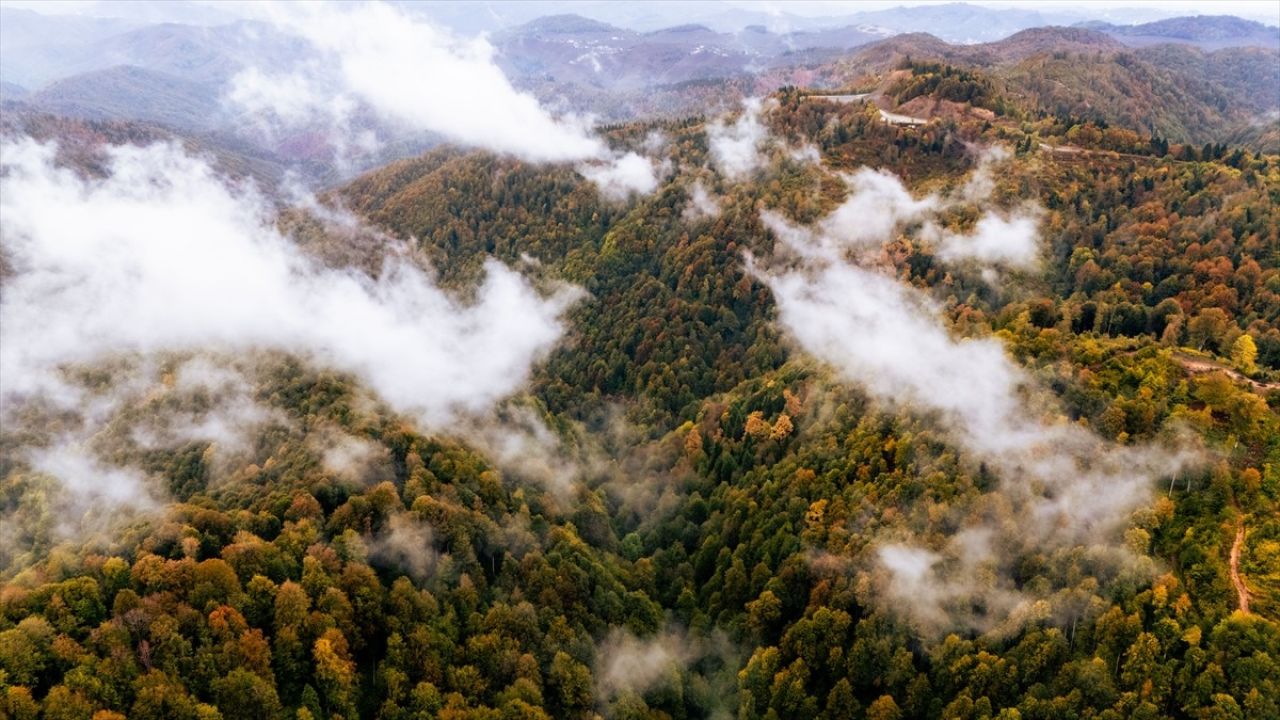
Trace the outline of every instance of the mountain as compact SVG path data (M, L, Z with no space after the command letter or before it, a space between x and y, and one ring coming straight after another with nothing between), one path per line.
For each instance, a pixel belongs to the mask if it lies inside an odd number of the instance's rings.
M9 138L21 136L44 142L57 142L60 161L80 172L100 176L106 174L104 148L116 145L145 145L168 142L179 143L193 154L211 159L217 171L233 179L251 179L266 191L272 191L280 185L288 172L307 174L310 170L294 161L279 156L235 137L216 133L186 132L133 119L127 120L50 114L22 103L6 102L0 105L0 135Z
M1190 44L1208 50L1213 50L1231 47L1256 47L1280 49L1280 27L1265 25L1261 23L1227 15L1215 16L1201 15L1172 18L1135 25L1119 25L1096 21L1081 23L1080 26L1109 34L1130 45L1141 46L1172 42Z
M29 94L27 89L18 84L6 81L0 81L0 101L11 100L17 100L22 98Z
M814 3L807 8L789 5L729 4L715 0L688 0L678 3L624 3L583 0L572 2L514 2L507 0L484 0L478 3L441 0L429 4L401 3L405 8L414 8L464 33L505 31L539 16L575 13L597 21L639 32L649 32L681 24L701 24L718 32L737 33L751 26L763 27L776 34L826 30L850 26L875 27L879 33L931 32L954 42L991 41L1034 26L1067 25L1091 20L1121 23L1145 22L1166 17L1170 14L1153 7L1102 6L1086 4L1071 8L1060 4L1017 8L958 3L906 6L856 12L858 3L828 3L820 9ZM475 12L478 4L486 12Z
M1209 52L1183 43L1130 48L1111 35L1085 28L1052 27L1026 30L992 43L954 45L925 34L901 35L860 48L849 56L832 62L829 72L839 86L860 87L875 84L908 61L938 61L979 72L998 85L1003 96L1028 112L1092 118L1183 142L1219 142L1245 128L1271 122L1280 107L1280 51L1258 48L1229 48Z
M632 32L572 14L540 19L494 35L494 43L500 53L499 62L512 76L527 82L543 78L556 82L563 92L567 83L614 92L633 92L652 87L744 75L766 67L799 62L798 54L818 50L846 50L883 37L863 29L851 27L814 32L774 33L757 25L735 33L718 32L701 24L680 25L644 33Z
M29 10L0 6L0 80L31 88L37 88L56 78L67 74L63 69L68 56L81 54L84 49L113 36L139 27L141 23L121 19L42 14Z
M127 65L84 73L57 81L23 99L27 103L48 112L90 119L138 120L188 130L210 130L221 124L223 115L220 86L209 82L197 82L161 72Z
M562 318L565 339L534 364L516 410L542 431L485 442L485 428L464 424L426 430L367 388L359 373L327 369L324 356L284 352L162 356L135 371L128 356L58 368L104 424L87 444L157 494L140 515L126 513L92 491L118 477L88 470L94 507L75 510L39 454L79 424L71 411L33 403L0 429L0 666L5 717L248 719L315 718L743 718L1271 718L1280 713L1280 574L1275 563L1280 532L1280 298L1278 157L1163 155L1146 144L1117 153L1096 126L1037 117L890 126L856 103L826 102L789 89L770 98L758 168L733 180L718 172L705 121L620 124L606 139L623 149L660 130L671 170L652 193L623 202L606 199L573 168L445 147L371 171L329 192L341 228L364 227L395 260L426 255L449 293L438 302L400 305L405 317L485 303L478 275L505 263L544 288L580 287ZM1030 216L1036 263L1010 272L947 254L946 241L995 225L1001 248ZM338 302L326 333L369 343L379 328L347 324ZM374 279L361 267L328 276L351 298ZM73 122L71 132L155 137L114 123ZM249 267L228 276L227 299L264 280ZM994 435L966 419L1008 415L1019 422ZM893 71L922 79L946 69L902 67ZM406 373L424 364L412 354L392 358ZM1016 46L998 63L1037 61ZM793 143L813 148L821 163L794 154ZM308 237L280 253L309 253ZM877 363L867 372L840 352ZM975 69L945 79L980 82ZM1071 153L1040 149L1072 139ZM516 446L503 462L492 442ZM298 261L287 280L312 272ZM280 232L308 223L288 216Z
M996 8L960 3L912 6L862 12L841 18L842 21L871 25L898 32L931 32L950 42L965 44L998 40L1025 29L1059 24L1070 15L1066 13L1015 8Z
M194 82L223 82L248 65L285 70L312 53L307 42L281 33L268 23L241 21L212 26L169 23L142 25L130 21L62 16L55 17L4 8L4 45L0 49L0 78L37 90L48 83L74 75L125 65L163 73Z

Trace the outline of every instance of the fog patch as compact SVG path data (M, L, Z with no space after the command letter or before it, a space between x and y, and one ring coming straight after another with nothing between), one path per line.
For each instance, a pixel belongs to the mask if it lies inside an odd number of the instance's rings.
M579 428L572 428L565 434L554 432L548 422L549 418L545 411L533 404L517 399L497 406L491 413L462 420L458 427L459 435L490 459L506 474L518 480L539 483L561 501L570 501L583 486L583 482L597 471L602 460L596 448Z
M563 334L563 313L582 293L562 284L542 293L517 272L493 260L486 261L484 281L467 302L441 289L417 258L392 252L374 269L322 263L281 233L275 209L250 185L225 182L205 162L174 145L108 147L108 175L89 179L54 164L55 147L27 140L3 141L0 181L0 220L7 271L0 306L0 418L11 441L37 450L19 459L60 481L69 502L94 501L108 507L150 507L165 499L137 469L139 453L207 442L206 457L218 475L219 459L252 450L265 426L287 424L282 415L257 402L247 367L230 360L279 351L353 376L396 411L431 431L450 433L457 418L482 415L526 384L532 365L547 354ZM323 456L337 474L367 475L368 453L344 439Z
M86 361L107 353L212 348L221 351L275 349L305 354L358 376L401 411L439 428L460 411L480 412L524 384L531 363L547 353L562 333L561 314L580 294L567 286L544 298L521 276L493 259L485 263L486 276L474 302L466 305L443 291L418 266L390 257L377 278L317 265L277 231L271 211L253 188L225 186L203 161L168 145L110 148L112 176L88 181L53 165L53 148L28 141L5 144L4 198L0 202L6 229L5 247L16 274L7 280L3 308L5 396L37 392L51 382L51 370L65 363Z
M720 201L709 192L701 180L696 180L689 186L688 195L688 201L682 214L683 219L690 223L717 218L721 211Z
M937 248L937 256L946 263L957 264L970 259L982 265L1025 270L1035 269L1039 261L1038 233L1039 215L1033 209L1011 214L989 211L983 214L969 233L960 233L941 230L932 225L924 235L932 240Z
M712 717L729 717L736 708L737 683L736 672L740 664L741 653L724 634L716 632L707 637L669 624L651 637L640 637L625 629L613 628L597 646L594 673L596 698L603 706L606 718L615 716L614 710L624 703L635 705L645 694L665 688L680 688L688 683L689 675L701 676L709 687L714 704Z
M766 165L767 159L763 152L764 146L771 136L762 121L764 105L760 99L752 98L744 101L743 111L732 125L719 118L708 124L706 129L711 160L715 168L728 180L737 181L745 179Z
M975 169L960 190L959 197L964 201L971 203L980 203L990 198L996 187L996 170L1011 158L1012 154L1005 146L993 145L980 148L972 147L971 151L978 155L978 159Z
M151 510L159 506L160 498L143 473L134 468L109 466L103 463L91 452L76 443L60 442L51 447L33 451L29 457L32 470L64 480L67 490L74 499L72 507L82 513L102 503L134 510Z
M319 128L340 161L353 150L369 154L380 145L374 126L383 124L420 133L432 133L457 143L536 162L571 162L611 200L652 192L658 182L653 162L634 153L612 150L594 131L592 118L575 115L553 116L532 94L517 90L494 61L495 50L486 37L466 38L387 3L265 5L255 10L280 30L309 42L317 57L284 73L250 66L235 76L225 100L253 126L275 135L287 129Z
M607 199L615 201L624 201L637 194L644 195L650 194L657 188L659 180L656 168L652 160L631 151L608 161L592 163L585 163L578 166L578 171L582 176L596 185L600 193Z
M879 266L868 251L892 240L907 224L931 216L945 201L933 195L917 200L892 175L863 169L849 177L851 195L832 214L809 227L796 226L775 213L762 213L762 221L778 238L777 253L767 267L748 256L749 270L771 288L778 307L778 321L796 344L885 405L918 412L934 420L976 462L984 463L1000 477L1000 490L1016 521L1011 525L977 518L943 548L924 548L911 541L885 539L878 562L889 574L882 600L892 611L906 614L928 631L959 627L989 630L1037 598L1012 586L1010 559L1027 553L1085 545L1111 547L1134 511L1149 502L1155 482L1192 466L1200 456L1175 437L1144 446L1115 446L1067 419L1057 400L1006 354L1003 344L995 338L963 339L952 337L938 304L922 290L903 283ZM966 241L976 247L984 247L982 222Z
M653 687L665 677L683 670L693 655L692 649L688 647L686 638L671 631L664 632L654 637L641 639L624 630L614 629L600 645L597 655L600 659L597 686L607 697L624 691L643 692Z
M365 542L370 560L378 564L394 567L404 572L420 585L429 581L436 572L442 556L434 547L435 534L430 525L410 512L399 512L389 517L383 530Z
M328 430L312 440L313 446L319 453L325 472L338 479L360 486L371 486L381 481L395 478L389 451L386 447L369 439L337 430Z

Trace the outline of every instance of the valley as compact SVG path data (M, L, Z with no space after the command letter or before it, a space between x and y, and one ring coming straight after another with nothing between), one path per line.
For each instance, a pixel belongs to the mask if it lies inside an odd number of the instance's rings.
M0 718L348 720L654 719L988 720L1280 718L1280 109L1280 28L1238 17L1075 14L1038 5L930 4L805 16L788 7L689 3L677 24L612 4L444 4L118 6L116 18L2 5L0 126Z

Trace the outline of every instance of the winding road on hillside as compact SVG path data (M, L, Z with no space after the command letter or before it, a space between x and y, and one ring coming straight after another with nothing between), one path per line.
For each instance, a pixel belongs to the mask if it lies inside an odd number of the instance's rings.
M1265 382L1252 379L1227 366L1213 360L1175 353L1173 359L1181 365L1191 374L1198 374L1216 371L1224 373L1234 380L1248 383L1256 389L1265 390L1280 390L1280 383L1274 382Z
M1230 576L1238 596L1239 609L1246 614L1250 614L1250 593L1239 572L1239 560L1245 537L1245 529L1243 517L1237 519L1237 528L1235 538L1229 556Z

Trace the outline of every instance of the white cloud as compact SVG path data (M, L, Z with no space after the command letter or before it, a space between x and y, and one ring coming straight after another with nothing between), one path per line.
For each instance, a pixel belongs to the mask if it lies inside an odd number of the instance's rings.
M315 443L316 449L320 454L325 471L337 478L353 483L371 485L382 480L394 479L394 472L389 452L386 447L368 439L337 430L321 433Z
M321 86L317 78L322 73L312 62L307 72L271 75L255 67L248 67L232 78L228 100L252 116L289 125L302 125L337 117L344 126L355 108L350 98L336 94L334 88Z
M686 222L695 222L707 219L713 219L719 216L721 210L719 200L709 192L701 180L697 180L689 187L688 196L688 202L682 216Z
M159 499L144 474L135 469L118 467L101 462L91 451L76 443L63 442L31 454L30 461L33 469L62 480L72 497L78 501L68 507L73 512L85 512L96 505L124 505L134 509L144 510L158 506Z
M368 104L379 116L415 129L434 131L462 144L474 145L536 161L576 161L607 156L607 147L591 133L588 120L576 117L554 118L531 94L517 91L493 61L494 50L485 38L463 39L385 3L338 4L318 3L270 6L269 18L283 30L307 39L321 54L320 60L302 71L311 77L271 78L270 86L300 90L282 95L276 111L297 115L303 102L324 107L342 96Z
M659 182L654 162L635 153L614 151L593 131L591 118L572 115L554 116L529 93L517 90L494 62L494 49L484 37L464 38L386 3L303 3L254 7L258 14L281 30L307 40L318 56L285 72L251 66L234 77L226 100L245 114L257 128L275 137L287 129L322 128L340 163L354 151L370 153L380 145L375 131L355 119L364 108L377 125L438 134L447 140L533 161L576 163L581 174L596 184L607 198L619 200L653 191ZM651 133L644 146L654 151L664 143L662 136Z
M1039 216L1033 211L1005 214L988 211L979 219L969 234L939 231L935 226L925 236L934 238L937 245L937 256L945 262L954 263L972 260L984 265L1021 269L1033 269L1039 261L1038 234Z
M653 161L631 151L620 156L604 162L581 164L578 168L578 172L596 185L603 196L614 201L624 201L634 194L649 194L658 187L658 177Z
M63 379L63 368L104 362L114 357L193 352L232 356L263 350L285 351L354 375L398 411L417 417L428 429L445 430L458 416L483 414L524 385L533 363L550 351L562 334L561 314L581 293L565 286L546 297L512 269L490 259L473 302L464 303L440 289L429 275L403 257L388 256L377 276L320 265L279 233L271 207L250 188L225 185L204 162L171 145L108 148L109 177L89 180L54 165L55 148L26 140L4 143L0 203L6 260L11 268L0 305L0 411L9 419L29 400L43 398L83 412L88 424L107 420L119 403L104 398L95 412L92 399ZM172 427L142 428L138 441L155 445L186 438L231 443L248 427L269 419L243 390L235 393L246 402L228 402L176 420ZM174 381L189 393L203 385L225 390L228 379L208 369L187 364ZM37 465L76 485L91 469L46 461ZM142 497L125 478L102 474L130 497Z
M608 696L625 691L643 692L683 670L694 654L688 646L687 640L679 634L669 631L650 638L639 638L623 630L615 629L602 643L597 654L599 661L597 684L604 695Z
M941 199L931 195L917 200L896 176L887 171L862 168L855 173L843 176L850 192L846 200L820 223L819 228L823 236L843 246L855 247L892 240L892 234L903 225L918 221L937 210L942 204Z
M982 202L990 198L995 188L995 169L1013 156L1005 146L993 145L981 149L971 148L978 156L977 167L960 190L960 196L963 200L973 203Z
M410 512L399 512L392 515L381 532L367 541L369 556L377 562L396 567L405 572L418 583L425 583L434 575L443 556L435 548L433 527Z
M778 321L801 348L834 368L838 374L886 404L918 411L934 419L974 460L988 464L1002 479L1001 491L1013 503L1020 522L1014 537L1000 535L1001 552L988 549L982 525L952 540L949 555L966 560L943 564L928 550L897 543L882 552L881 561L894 573L890 587L900 609L915 610L919 621L932 624L944 615L960 625L979 621L971 615L955 615L944 608L980 600L996 617L1025 598L1004 593L979 594L965 578L987 563L999 571L1001 554L1039 546L1060 547L1082 542L1105 543L1149 497L1155 480L1176 473L1196 459L1193 452L1157 447L1114 446L1068 419L1033 378L1007 355L998 339L957 339L951 335L937 305L924 292L878 270L859 252L889 241L903 224L928 216L942 202L934 198L913 199L891 175L863 170L851 177L852 194L836 211L810 228L794 226L775 213L762 213L762 220L780 240L779 248L794 259L764 269L749 257L749 267L771 288L778 307ZM1011 231L1001 222L980 221L974 236L952 236L946 243L965 243L965 256L995 262L1023 262L1026 256L991 247L995 240L1020 234L1024 246L1034 246L1034 225L1021 221Z
M730 180L741 180L763 167L766 161L762 152L763 146L769 139L769 132L762 122L763 105L760 99L753 98L744 101L743 112L733 124L728 125L719 119L708 124L707 129L708 143L712 161L718 171Z
M934 416L964 446L986 461L995 464L1029 492L1049 491L1036 507L1043 531L1075 537L1112 526L1147 498L1150 479L1177 471L1188 458L1177 454L1111 445L1062 417L1047 422L1042 411L1028 406L1026 396L1036 385L1033 379L1007 356L999 340L952 338L935 304L921 291L878 272L830 256L796 268L773 271L755 269L775 293L780 322L799 345L883 401L924 410Z
M862 168L853 173L842 175L849 192L845 200L812 228L796 227L774 211L762 213L762 222L777 236L788 239L793 250L802 254L874 251L914 224L919 224L919 236L936 246L937 258L949 263L974 262L986 266L1028 270L1036 266L1039 259L1039 209L1030 205L1011 212L994 210L985 211L969 232L943 230L934 220L944 209L981 197L979 192L962 189L960 199L931 194L916 198L898 177L888 171ZM981 165L976 174L984 172Z
M739 649L724 635L718 631L706 636L696 634L675 626L667 626L652 636L639 637L622 628L613 628L597 647L594 673L596 697L603 704L605 717L611 717L617 706L609 707L610 703L627 694L642 695L649 691L664 687L680 688L686 681L683 676L701 675L699 683L708 689L710 717L729 717L736 706L737 685L735 672L743 660Z

